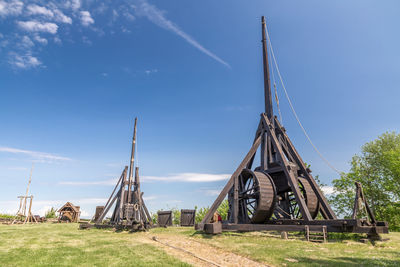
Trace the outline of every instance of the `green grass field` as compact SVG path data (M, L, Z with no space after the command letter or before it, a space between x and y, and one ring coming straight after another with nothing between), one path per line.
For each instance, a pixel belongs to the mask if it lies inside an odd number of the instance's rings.
M190 240L225 251L233 252L238 255L244 256L257 262L275 266L400 266L400 233L393 233L383 236L391 240L374 244L358 242L357 237L351 239L341 239L333 240L336 236L330 236L330 242L326 243L305 242L301 236L293 236L288 240L281 240L278 235L267 233L225 233L216 236L204 235L195 231L191 228L172 227L168 228L155 228L146 233L115 232L111 230L100 230L96 229L84 230L78 230L78 224L55 224L47 223L35 225L0 225L0 266L21 266L25 265L42 266L190 266L180 260L178 256L174 256L160 245L152 244L150 239L153 235L161 238ZM150 240L146 243L142 240Z
M0 265L3 266L190 266L168 255L162 250L150 245L135 241L135 236L126 232L118 233L108 230L99 230L95 229L87 230L78 230L78 224L55 224L48 223L36 225L0 225Z

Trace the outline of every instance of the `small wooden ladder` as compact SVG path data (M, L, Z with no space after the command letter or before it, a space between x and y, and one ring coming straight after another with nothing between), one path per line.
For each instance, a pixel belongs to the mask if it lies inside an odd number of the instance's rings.
M320 230L313 230L311 231L308 225L305 225L305 236L307 241L323 242L323 243L327 242L328 233L327 230L327 226L322 226Z

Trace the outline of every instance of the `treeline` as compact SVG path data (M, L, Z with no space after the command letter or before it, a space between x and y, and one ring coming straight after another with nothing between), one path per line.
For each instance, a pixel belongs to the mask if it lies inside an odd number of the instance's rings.
M387 132L378 137L376 140L369 142L362 146L361 153L353 156L351 160L351 167L349 173L343 173L339 179L334 179L332 183L334 190L333 194L328 199L338 214L349 218L352 212L355 196L355 182L361 182L365 196L375 215L377 220L387 221L391 230L400 231L400 135L393 132Z

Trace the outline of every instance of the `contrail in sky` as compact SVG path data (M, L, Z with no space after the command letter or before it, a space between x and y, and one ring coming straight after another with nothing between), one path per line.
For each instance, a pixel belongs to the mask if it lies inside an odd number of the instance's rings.
M150 4L145 0L137 0L138 5L137 8L137 14L146 17L152 22L160 27L170 31L176 34L181 37L190 44L205 54L222 64L231 69L231 66L225 61L204 47L189 35L183 31L175 24L164 16L163 11L159 10L156 6Z

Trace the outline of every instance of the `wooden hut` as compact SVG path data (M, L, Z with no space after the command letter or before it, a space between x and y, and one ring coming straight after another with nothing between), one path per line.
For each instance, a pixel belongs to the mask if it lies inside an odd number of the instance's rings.
M65 204L58 210L59 214L59 219L57 219L61 222L78 222L80 217L80 206L74 206L72 203L68 202Z

